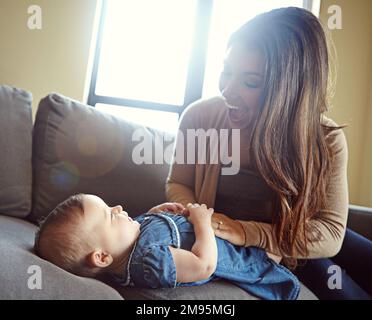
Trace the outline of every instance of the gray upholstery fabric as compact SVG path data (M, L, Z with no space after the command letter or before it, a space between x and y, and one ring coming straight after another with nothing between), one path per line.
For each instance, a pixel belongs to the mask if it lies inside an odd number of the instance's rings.
M371 240L372 240L372 208L365 207L361 206L351 205L349 207L349 213L347 226L358 233Z
M226 281L214 281L201 286L188 287L184 287L157 289L147 289L128 287L121 287L106 279L105 282L113 287L127 300L258 300L258 298L245 292L245 291L234 285ZM298 300L317 300L317 297L306 287L302 284Z
M140 165L135 164L132 159L132 149L141 142L132 141L132 134L136 129L143 128L142 132L149 141L154 143L156 136L160 137L158 132L117 118L80 103L56 94L51 94L41 101L37 113L33 138L33 209L29 218L33 223L47 214L60 202L72 194L81 192L95 194L101 197L110 205L122 204L134 216L144 212L153 206L165 201L165 180L170 166L163 164L155 165L150 164Z
M32 120L32 113L31 109L32 95L23 90L3 85L0 85L0 182L0 212L3 214L18 217L24 217L31 211L31 202L32 172L31 166Z
M0 254L1 258L0 281L0 300L17 299L122 299L120 295L115 290L98 280L77 277L38 257L32 251L36 227L32 224L21 219L10 217L0 216ZM29 289L29 283L35 283L32 278L36 273L33 271L31 266L36 266L40 267L41 273L41 289Z

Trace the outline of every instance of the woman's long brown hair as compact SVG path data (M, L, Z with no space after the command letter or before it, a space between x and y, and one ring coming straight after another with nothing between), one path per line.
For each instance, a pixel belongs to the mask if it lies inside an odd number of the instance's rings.
M338 128L324 126L321 122L321 114L327 110L327 97L329 70L329 61L326 37L320 22L312 13L303 9L291 7L274 10L260 15L244 25L231 36L228 46L233 45L236 41L260 49L265 58L265 80L261 106L252 138L253 158L260 173L270 187L274 190L277 197L277 210L273 216L274 232L280 249L289 267L296 267L296 256L307 256L309 235L312 231L307 222L314 217L325 204L327 178L330 172L331 152L326 143L326 134Z

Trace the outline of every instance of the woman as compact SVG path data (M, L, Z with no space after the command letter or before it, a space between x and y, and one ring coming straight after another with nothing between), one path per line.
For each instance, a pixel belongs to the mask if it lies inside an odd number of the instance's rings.
M352 298L368 298L367 285L362 289L343 272L343 289L332 290L327 287L328 266L333 264L328 258L338 254L349 255L350 252L339 252L346 234L355 241L356 235L346 230L348 207L347 162L347 146L345 137L340 127L323 115L327 108L327 94L329 70L328 51L324 32L317 18L308 11L297 8L281 8L258 16L241 27L229 39L224 69L220 78L220 89L222 96L196 102L187 108L182 116L179 129L185 138L187 129L229 129L229 152L234 144L232 129L240 129L240 154L233 160L241 165L236 175L223 175L221 159L218 164L208 163L210 150L206 150L206 164L183 164L179 161L172 165L166 185L166 194L169 201L180 202L184 204L198 202L214 208L213 225L216 235L236 245L262 247L272 257L282 257L282 263L297 270L301 280L320 298L350 298L349 292L353 292ZM187 157L186 141L177 138L177 147L185 147L185 162ZM360 237L366 242L363 247L372 248L370 240ZM304 264L301 259L310 259L311 263ZM313 282L323 282L318 289Z

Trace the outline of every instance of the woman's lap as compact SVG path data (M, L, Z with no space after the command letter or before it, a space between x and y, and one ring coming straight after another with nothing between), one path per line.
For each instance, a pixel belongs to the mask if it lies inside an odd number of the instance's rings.
M300 265L295 272L301 281L320 299L371 299L372 295L372 277L370 273L372 269L372 242L349 229L347 229L344 241L340 252L333 258L307 260L304 265ZM340 268L342 274L337 275L337 267L329 268L336 265Z

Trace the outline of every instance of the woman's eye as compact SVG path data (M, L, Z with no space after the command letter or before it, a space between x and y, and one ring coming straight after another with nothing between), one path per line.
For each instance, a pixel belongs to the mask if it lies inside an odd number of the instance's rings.
M254 88L252 89L257 88L258 88L258 84L250 83L245 83L245 85L249 88Z

